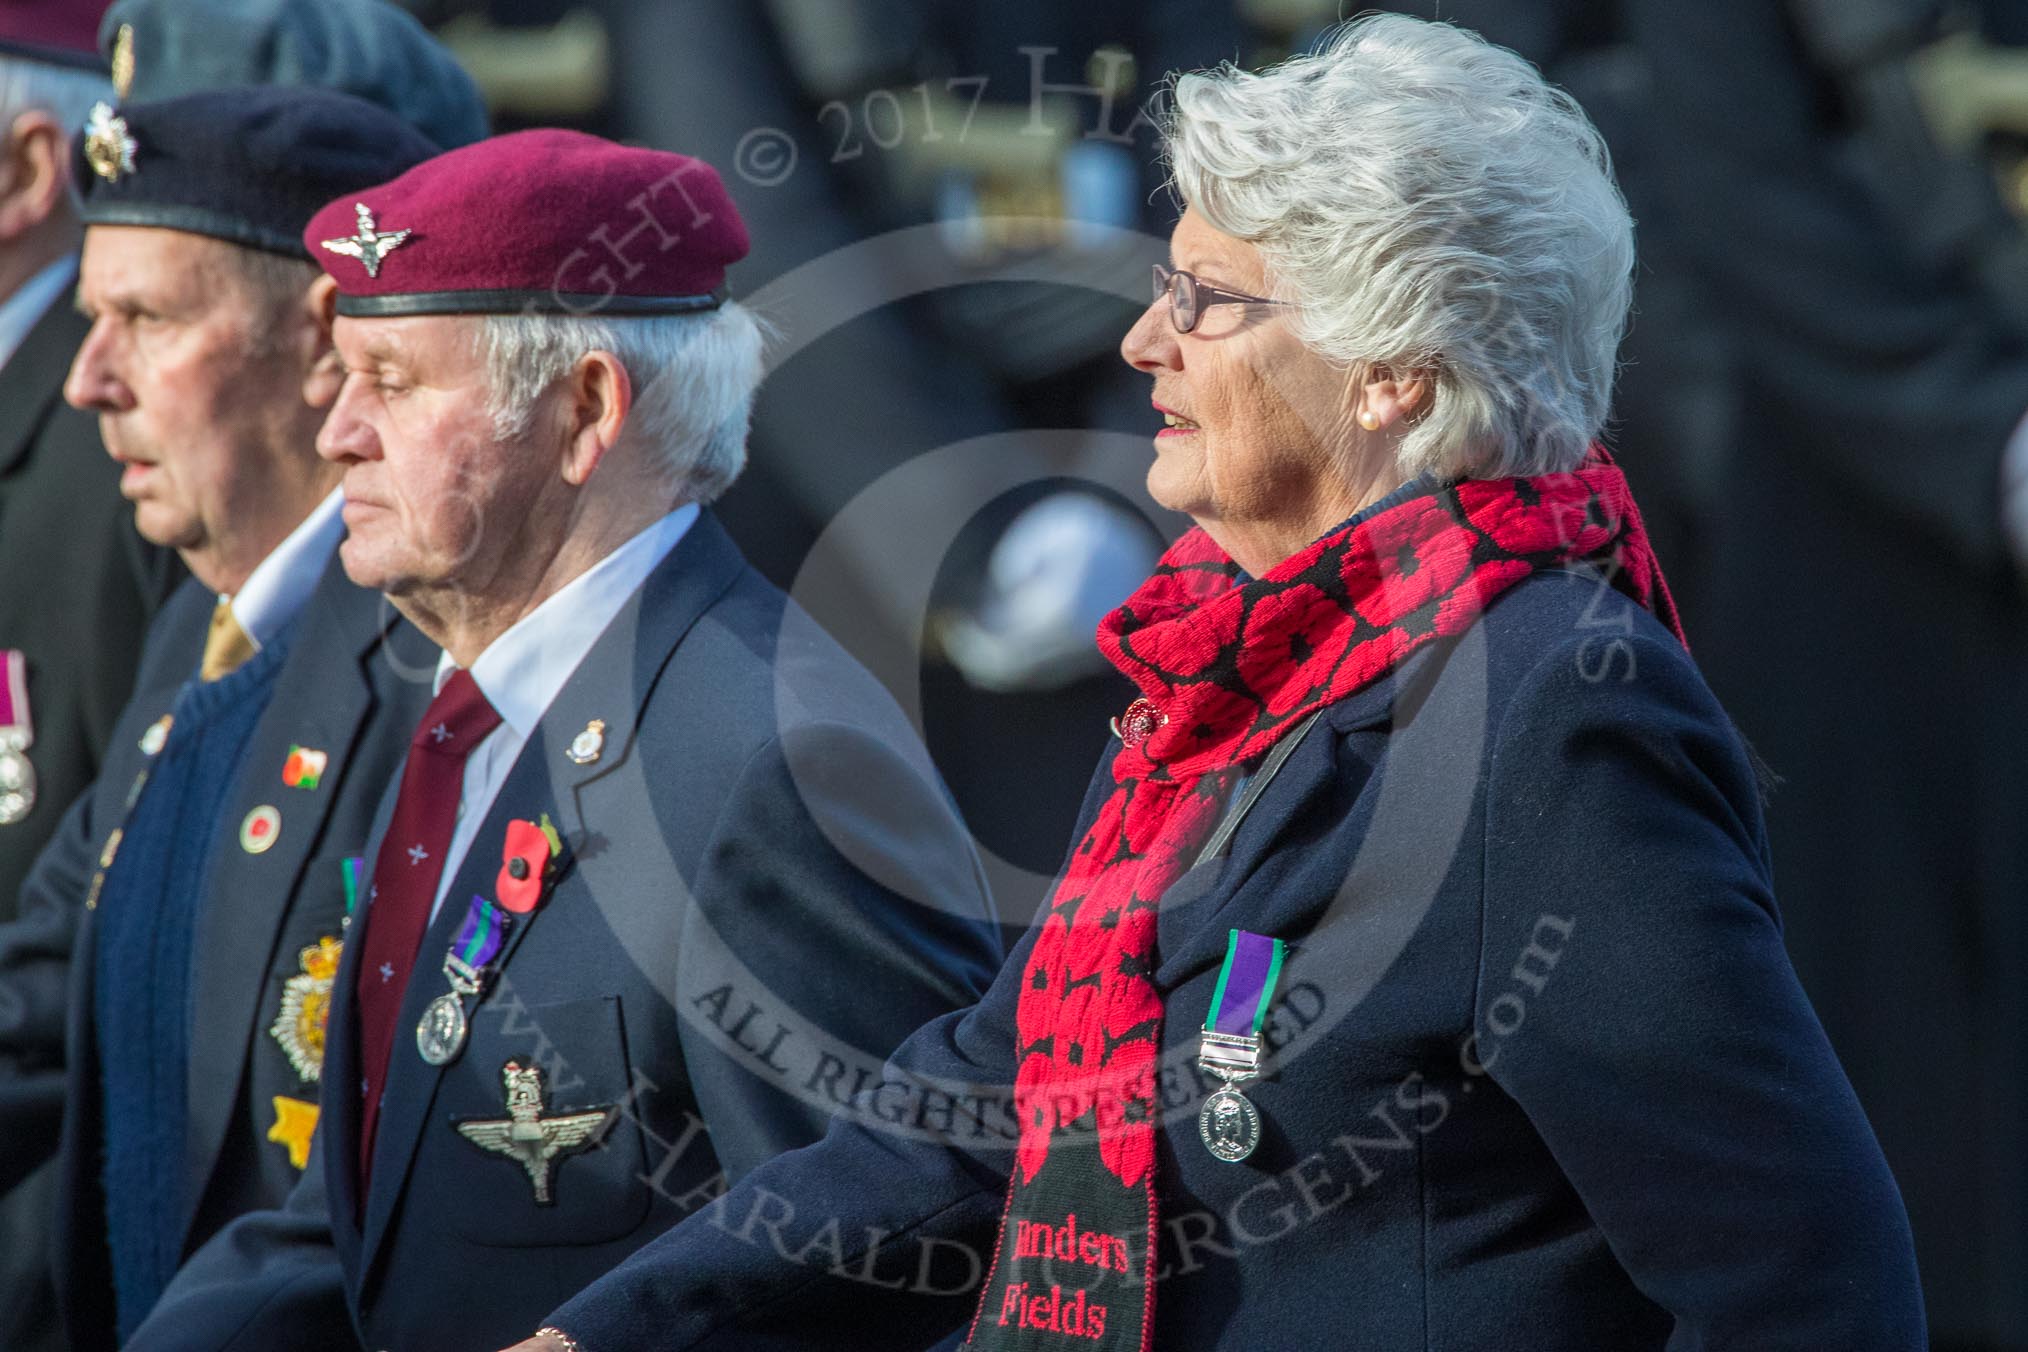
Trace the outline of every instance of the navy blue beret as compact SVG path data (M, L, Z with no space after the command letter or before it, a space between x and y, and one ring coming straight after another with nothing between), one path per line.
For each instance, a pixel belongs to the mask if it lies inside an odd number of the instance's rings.
M115 0L98 26L99 45L113 69L121 100L151 102L219 88L272 84L335 89L387 107L447 150L488 136L488 116L477 86L453 57L411 14L386 0Z
M308 258L301 236L311 217L333 197L386 181L439 152L437 147L402 119L379 105L329 90L266 86L208 92L114 109L101 103L73 145L80 213L86 225L135 225L178 229L299 258Z

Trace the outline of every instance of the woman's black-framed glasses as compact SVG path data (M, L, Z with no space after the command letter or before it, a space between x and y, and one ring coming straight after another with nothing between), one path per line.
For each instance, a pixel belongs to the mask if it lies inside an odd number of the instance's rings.
M1166 297L1169 302L1171 323L1178 333L1187 334L1194 330L1205 309L1222 304L1282 305L1286 303L1269 298L1223 289L1204 282L1188 271L1171 269L1161 264L1154 264L1152 301L1159 302Z

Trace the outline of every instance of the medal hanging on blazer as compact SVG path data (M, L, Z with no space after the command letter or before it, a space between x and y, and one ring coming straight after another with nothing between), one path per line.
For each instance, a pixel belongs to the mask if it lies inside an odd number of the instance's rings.
M513 919L483 895L473 895L467 915L444 958L442 968L450 989L432 1000L417 1026L416 1037L419 1054L427 1064L439 1067L449 1064L461 1053L470 1031L465 999L482 995L491 975L490 966L502 946Z
M496 889L497 901L474 894L466 917L444 957L442 969L449 989L431 1001L416 1028L416 1042L421 1059L433 1067L447 1066L461 1054L470 1033L467 999L482 998L496 960L517 915L530 915L540 906L561 850L561 840L545 814L539 823L517 820L509 822Z
M1236 929L1230 931L1228 947L1200 1041L1199 1067L1223 1080L1225 1086L1208 1096L1198 1113L1199 1136L1212 1155L1230 1164L1245 1160L1257 1147L1263 1134L1259 1110L1237 1087L1258 1074L1261 1045L1261 1032L1286 955L1286 945L1280 940Z
M4 672L0 672L0 826L11 825L23 820L35 806L37 789L36 776L26 753L34 738L26 680L26 658L20 650L4 650Z

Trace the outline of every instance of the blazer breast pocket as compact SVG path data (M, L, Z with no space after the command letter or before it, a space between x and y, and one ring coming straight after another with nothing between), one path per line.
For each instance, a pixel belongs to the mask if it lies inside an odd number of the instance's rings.
M627 1098L631 1077L618 996L542 1005L487 1003L474 1014L467 1047L445 1072L411 1181L410 1213L420 1210L473 1244L495 1247L590 1245L622 1238L643 1223L649 1207L644 1142Z

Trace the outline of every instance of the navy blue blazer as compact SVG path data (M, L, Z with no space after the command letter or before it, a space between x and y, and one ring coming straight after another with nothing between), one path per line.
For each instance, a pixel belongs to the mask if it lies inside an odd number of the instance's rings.
M187 1209L185 1251L194 1251L236 1214L283 1200L302 1174L301 1146L271 1137L279 1122L300 1123L318 1100L316 1045L310 1029L296 1034L293 1052L273 1031L291 993L315 994L304 956L345 937L344 857L360 853L385 783L399 768L415 721L427 703L436 650L372 594L351 584L334 554L304 608L269 705L244 749L207 875L194 943L191 1008L162 1014L190 1020L187 1121L183 1159L161 1162L182 1172ZM96 966L91 884L108 837L125 819L130 788L149 758L141 740L197 669L216 597L193 580L179 589L151 628L134 695L118 719L100 778L72 807L24 885L22 917L0 930L0 1185L9 1185L58 1148L61 1113L61 1165L54 1249L59 1297L72 1346L80 1351L115 1346L100 1169L103 1138L94 1000ZM280 811L280 832L265 851L250 854L238 845L240 822L262 804ZM296 746L326 754L315 788L285 785L283 769Z
M872 677L750 567L707 511L635 594L560 691L509 773L429 932L405 995L367 1187L357 1171L361 1099L350 945L334 1006L321 1161L281 1210L244 1217L186 1265L130 1349L404 1348L489 1352L530 1332L545 1314L769 1157L820 1138L836 1105L873 1079L893 1047L926 1019L977 1000L1001 965L998 932L972 842L905 719ZM513 926L461 1056L441 1070L424 1063L409 1032L448 985L439 965L475 894L495 897L507 824L549 815L566 846L547 901ZM508 1062L539 1068L542 1114L602 1116L596 1145L557 1156L543 1203L525 1166L469 1139L459 1124L508 1121ZM597 759L579 764L569 748L594 719L604 724Z
M1591 574L1556 571L1515 586L1461 639L1422 651L1391 680L1331 706L1261 795L1222 856L1200 862L1163 898L1156 981L1166 1000L1158 1139L1157 1348L1618 1352L1640 1349L1920 1349L1924 1330L1909 1233L1894 1181L1785 957L1772 895L1755 770L1689 657L1652 617ZM592 1352L924 1347L961 1336L992 1252L1016 1135L1010 1102L1016 997L1031 935L978 1006L925 1025L897 1054L885 1106L752 1173L717 1206L664 1236L545 1319ZM1195 1052L1231 927L1278 936L1294 944L1266 1030L1270 1073L1245 1089L1264 1117L1265 1141L1241 1164L1215 1159L1198 1138ZM1086 803L1086 822L1111 786L1103 766Z

